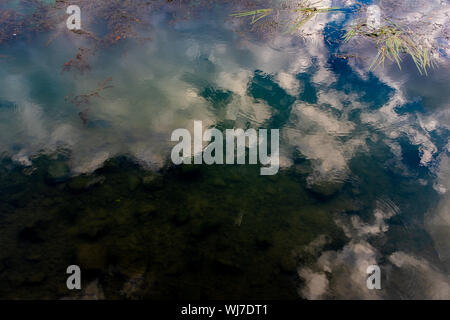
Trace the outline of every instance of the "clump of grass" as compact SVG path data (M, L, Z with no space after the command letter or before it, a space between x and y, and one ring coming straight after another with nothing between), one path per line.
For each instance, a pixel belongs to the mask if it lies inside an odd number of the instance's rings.
M344 41L347 42L359 36L366 37L374 40L378 51L376 56L370 66L369 71L381 65L384 66L386 59L396 63L401 71L402 56L406 54L410 56L414 62L420 74L428 74L427 69L435 66L435 62L432 58L431 52L431 48L413 36L412 32L404 29L392 21L386 19L386 24L374 29L370 27L365 23L357 23L350 27L344 37Z
M304 26L307 22L311 20L319 14L328 12L333 11L338 11L343 9L337 7L333 7L319 8L315 6L321 2L321 0L312 4L309 0L304 0L300 1L295 9L290 8L282 10L289 10L297 14L297 16L293 22L288 23L293 25L283 33L288 33L293 34ZM251 24L254 24L260 20L268 16L274 12L274 9L270 8L239 12L230 15L236 17L246 17L251 16L252 18Z
M318 14L333 11L338 11L343 9L336 7L319 8L313 7L310 3L306 1L302 1L299 5L301 7L293 11L299 14L295 21L292 27L285 32L286 33L293 34L305 25L309 21L318 15Z
M260 9L242 12L231 14L231 16L238 17L243 17L252 16L252 19L251 24L253 24L257 22L259 20L271 14L273 10L273 9L268 8L270 9Z

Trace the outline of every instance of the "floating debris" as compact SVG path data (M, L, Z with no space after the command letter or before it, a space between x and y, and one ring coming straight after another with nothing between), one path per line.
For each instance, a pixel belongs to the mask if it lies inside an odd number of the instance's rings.
M114 87L110 84L113 78L110 77L103 81L98 83L98 88L95 90L87 94L78 95L71 98L70 96L66 96L65 100L79 107L91 104L90 101L93 97L102 98L100 94L102 91ZM79 112L79 116L82 121L86 125L88 121L87 114L90 108L86 108Z

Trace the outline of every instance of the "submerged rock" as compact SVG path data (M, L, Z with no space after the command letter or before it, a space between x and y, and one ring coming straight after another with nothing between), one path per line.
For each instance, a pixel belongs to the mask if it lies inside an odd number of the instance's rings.
M285 273L294 273L296 270L297 266L297 262L295 258L291 253L291 255L287 254L289 255L282 255L280 258L278 265L281 271Z
M69 166L64 162L60 161L52 163L50 166L49 165L47 180L54 183L62 182L69 179L70 171Z
M36 271L32 273L31 272L29 276L27 276L25 281L26 283L34 285L42 283L47 277L45 273L43 272Z
M225 180L219 177L215 177L211 182L212 185L216 187L226 187L227 185L225 181L223 181Z
M184 225L189 222L191 218L189 214L187 212L181 211L173 215L172 220L172 221L176 226L180 226Z
M38 243L43 241L43 239L39 231L39 230L38 226L32 225L34 226L29 226L25 227L20 231L18 235L20 240L23 241L33 243Z
M104 182L106 177L102 176L86 176L82 175L77 177L76 177L71 180L68 185L68 188L71 192L76 193L82 192L98 184L100 184Z
M128 186L130 191L132 191L136 190L139 185L141 184L141 180L138 176L132 175L131 174L128 178Z
M93 270L97 270L101 271L106 269L107 265L106 252L105 248L99 244L84 244L79 246L77 253L77 260L79 264L82 269Z
M122 290L119 292L123 295L128 299L138 298L137 293L140 289L144 283L144 272L141 272L134 275L128 279L125 283Z
M156 204L143 202L138 205L136 209L136 214L139 216L143 216L152 215L158 212L158 207L155 205Z
M153 173L148 173L142 178L142 182L146 189L153 190L158 190L163 188L164 186L164 184L162 176L156 173L151 172Z
M213 221L208 220L204 221L198 221L198 223L194 223L192 226L191 231L192 236L196 237L197 238L204 238L214 233L218 230L220 229L221 225L220 221Z
M218 256L213 262L214 269L216 269L219 273L230 274L236 275L237 274L241 273L243 270L242 266L234 259L228 257L222 256Z
M343 187L344 183L345 182L339 181L321 181L312 184L308 184L308 188L311 192L320 197L331 197L337 193Z
M96 279L88 284L81 294L79 299L82 300L104 300L105 298L102 287L101 286L98 280L99 279Z

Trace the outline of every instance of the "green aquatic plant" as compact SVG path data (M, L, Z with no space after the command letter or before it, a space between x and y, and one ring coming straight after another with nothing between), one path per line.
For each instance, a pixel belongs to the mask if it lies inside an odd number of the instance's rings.
M352 25L344 36L344 41L347 42L357 37L365 37L375 41L378 52L368 70L372 70L380 65L384 66L386 59L396 63L401 71L402 56L405 54L410 56L414 62L420 74L428 74L427 69L435 66L435 62L432 58L432 48L418 38L414 36L412 32L401 27L393 21L386 20L386 24L374 29L370 27L365 23L359 23Z
M299 14L292 27L284 33L288 33L293 34L301 28L309 21L315 17L318 15L316 14L324 13L332 11L337 11L342 10L341 8L333 7L324 8L310 7L302 7L298 9L296 9L293 11Z
M320 8L315 6L321 2L320 1L313 3L307 0L299 2L295 9L289 8L278 9L277 11L288 10L296 14L296 17L294 21L288 23L291 25L285 33L293 34L304 26L307 22L311 20L319 14L328 12L333 11L338 11L343 9L336 7L332 7ZM252 18L251 24L254 24L260 20L272 14L275 10L271 8L267 8L265 9L260 9L241 12L231 14L231 16L236 17L247 17L251 16Z
M252 16L252 20L251 23L253 24L272 13L273 9L269 9L271 8L267 9L260 9L243 12L232 14L231 15L231 16L238 17L243 17Z

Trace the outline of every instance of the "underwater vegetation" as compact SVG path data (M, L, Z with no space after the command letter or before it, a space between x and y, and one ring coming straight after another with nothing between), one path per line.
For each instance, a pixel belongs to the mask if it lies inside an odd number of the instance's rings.
M334 211L351 209L352 203L345 204L326 196L332 203L324 204L303 186L301 171L281 175L275 178L258 177L258 166L236 166L216 167L186 165L166 168L159 172L147 172L126 156L108 160L102 168L89 175L70 177L63 157L39 157L34 160L34 171L25 170L3 160L1 173L0 230L0 298L76 298L80 293L69 293L65 286L65 267L77 263L83 270L83 289L95 282L105 298L229 298L296 299L296 266L302 249L320 233L334 240L329 245L336 249L344 243L346 238L333 221Z
M258 166L168 166L158 172L145 171L129 157L119 157L108 160L103 167L88 175L70 176L66 156L60 155L35 157L32 168L18 166L7 159L2 160L0 178L0 295L1 299L18 298L49 298L166 299L171 298L298 299L297 288L302 282L297 273L297 267L310 265L316 258L307 246L319 235L328 241L324 249L338 250L349 240L335 222L336 217L359 215L362 219L368 219L377 199L396 188L398 194L394 199L409 217L397 217L390 233L408 238L419 237L424 233L406 220L419 219L422 211L434 198L432 188L424 188L374 166L366 157L356 160L366 164L354 173L370 182L356 185L356 179L337 186L333 184L307 188L306 177L311 170L309 162L299 157L297 165L274 176L258 176ZM67 292L65 269L70 264L78 264L83 271L83 292ZM401 197L405 194L414 194L420 205L412 204ZM395 251L399 248L387 246L385 252ZM428 241L420 239L421 246L429 246ZM409 231L402 227L403 223L409 224Z

